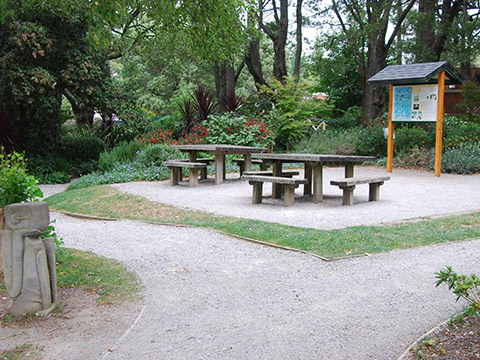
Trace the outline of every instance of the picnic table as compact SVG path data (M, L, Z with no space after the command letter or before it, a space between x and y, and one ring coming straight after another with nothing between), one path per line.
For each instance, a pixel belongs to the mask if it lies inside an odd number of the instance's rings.
M374 161L376 157L370 156L335 155L296 153L277 154L267 153L254 153L251 157L268 161L273 162L273 176L281 176L283 163L301 163L305 164L305 178L309 181L304 186L304 195L310 195L313 187L313 203L319 203L323 202L323 165L334 166L345 166L345 178L352 178L354 175L354 166L361 164L367 161ZM281 198L281 188L278 184L272 183L272 196L275 200Z
M197 145L175 145L172 147L183 152L188 152L189 156L189 162L196 162L198 152L207 152L215 155L215 185L222 184L225 177L225 154L235 154L242 155L244 159L244 171L250 171L251 169L252 158L251 153L260 153L267 152L269 149L264 148L245 146L240 146L225 144L201 144Z

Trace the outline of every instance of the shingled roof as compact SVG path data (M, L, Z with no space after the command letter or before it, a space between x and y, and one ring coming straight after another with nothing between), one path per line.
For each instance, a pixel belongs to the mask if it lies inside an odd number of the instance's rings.
M465 81L460 73L455 69L446 61L441 62L436 62L401 65L394 65L388 66L367 80L369 82L373 84L390 84L394 85L407 84L434 84L438 82L438 74L445 69L445 85L454 85L466 83Z

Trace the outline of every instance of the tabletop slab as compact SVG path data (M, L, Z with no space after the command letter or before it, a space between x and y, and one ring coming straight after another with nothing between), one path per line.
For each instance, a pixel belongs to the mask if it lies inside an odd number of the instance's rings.
M268 153L264 154L260 153L253 153L252 157L261 159L266 160L292 162L298 161L299 162L311 162L329 164L340 164L349 163L360 164L367 161L374 161L376 158L373 156L365 156L343 155L316 154L294 153L276 154Z

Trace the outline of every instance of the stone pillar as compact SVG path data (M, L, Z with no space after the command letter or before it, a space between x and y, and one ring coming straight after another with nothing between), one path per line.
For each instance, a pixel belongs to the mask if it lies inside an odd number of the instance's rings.
M57 303L55 255L55 246L53 238L40 239L40 236L47 230L49 223L49 212L48 205L43 202L35 202L6 205L4 209L5 229L1 234L2 260L6 287L9 298L9 305L7 309L11 314L18 316L29 313L47 317L55 308Z

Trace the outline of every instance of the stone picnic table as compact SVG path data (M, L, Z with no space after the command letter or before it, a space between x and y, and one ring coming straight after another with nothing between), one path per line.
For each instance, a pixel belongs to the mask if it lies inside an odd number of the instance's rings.
M243 155L244 161L244 171L251 171L251 165L252 153L259 153L268 152L267 148L244 146L240 146L225 144L200 144L198 145L175 145L172 147L182 152L188 152L189 156L189 162L196 162L198 152L207 152L215 155L215 184L217 185L222 184L225 177L225 154L234 154Z
M281 176L283 163L305 163L305 179L308 179L308 184L304 185L304 195L310 195L313 187L313 203L319 203L323 202L323 165L334 166L345 166L345 177L350 178L354 176L354 166L359 165L367 161L373 161L377 158L370 156L336 155L297 153L276 154L270 153L254 153L251 157L267 161L273 162L273 176ZM275 200L281 198L281 187L276 184L272 184L272 196Z

